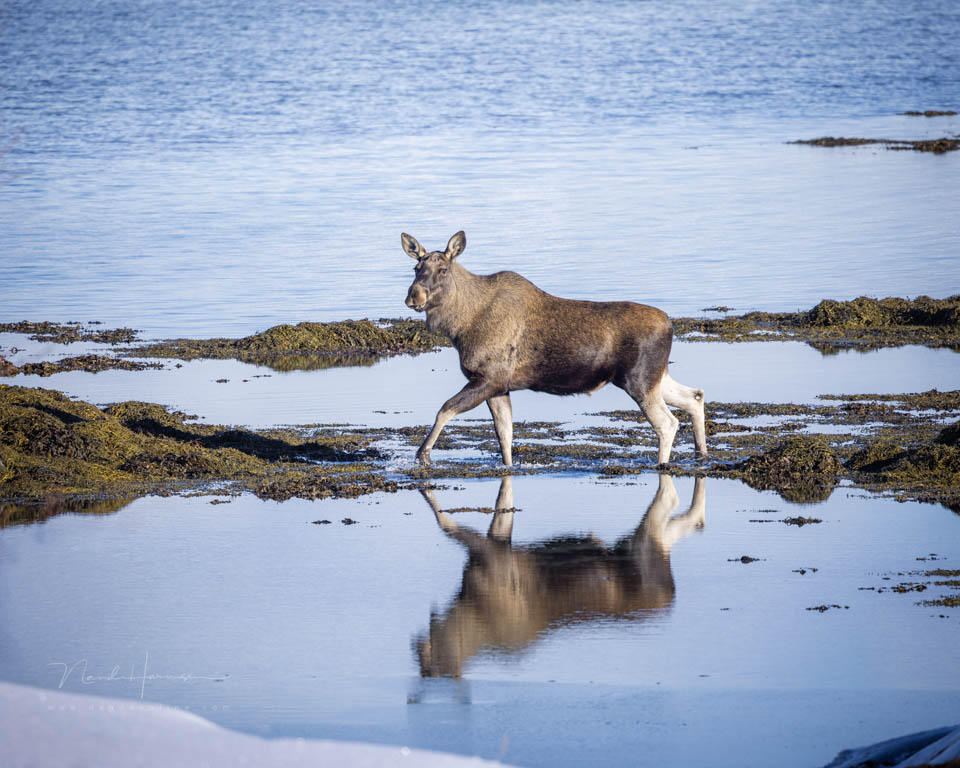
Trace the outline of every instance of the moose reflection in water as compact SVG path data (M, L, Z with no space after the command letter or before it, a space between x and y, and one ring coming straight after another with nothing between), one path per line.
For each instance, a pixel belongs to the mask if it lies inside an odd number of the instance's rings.
M680 502L670 475L660 474L656 495L638 527L609 548L593 536L569 536L514 548L511 542L514 508L511 476L502 479L493 519L486 535L457 524L450 514L441 510L431 490L421 490L444 533L467 548L468 556L459 593L445 611L431 615L429 633L414 641L422 677L461 677L465 664L481 650L491 650L506 654L522 652L553 628L608 618L642 621L668 609L674 600L675 588L670 565L670 553L673 543L705 525L705 478L696 478L691 506L684 514L670 516Z

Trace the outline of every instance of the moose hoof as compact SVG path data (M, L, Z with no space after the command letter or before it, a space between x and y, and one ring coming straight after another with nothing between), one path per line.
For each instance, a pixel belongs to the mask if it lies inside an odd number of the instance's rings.
M425 453L418 452L416 456L417 462L422 465L427 465L431 464L431 460L429 452L423 452Z

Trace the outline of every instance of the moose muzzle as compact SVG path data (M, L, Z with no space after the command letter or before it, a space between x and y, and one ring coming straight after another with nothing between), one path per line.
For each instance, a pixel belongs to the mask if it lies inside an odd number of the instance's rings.
M428 294L425 288L421 285L415 282L409 288L407 297L405 302L407 306L418 311L423 311L427 305Z

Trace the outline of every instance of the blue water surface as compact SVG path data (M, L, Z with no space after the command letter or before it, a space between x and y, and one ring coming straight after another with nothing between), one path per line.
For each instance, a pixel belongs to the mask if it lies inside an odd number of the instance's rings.
M784 143L827 134L917 138L960 134L960 119L901 116L908 109L956 109L960 103L960 7L950 0L919 2L596 2L338 2L6 0L0 15L0 321L95 319L142 328L150 335L237 335L281 322L403 315L409 265L399 248L399 231L408 231L436 249L458 228L468 232L463 264L479 273L514 268L557 295L642 300L681 314L719 303L739 308L804 309L825 296L955 294L960 287L956 154L938 156L868 147L830 150Z

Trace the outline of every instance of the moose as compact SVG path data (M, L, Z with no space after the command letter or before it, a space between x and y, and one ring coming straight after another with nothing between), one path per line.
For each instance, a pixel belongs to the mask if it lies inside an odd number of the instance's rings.
M422 678L462 677L464 666L482 649L494 649L503 654L519 654L558 627L611 618L641 621L668 611L674 600L675 590L669 555L675 542L705 527L705 478L697 477L689 510L676 516L672 514L680 502L670 474L660 474L656 494L640 524L611 547L590 536L567 536L525 546L513 546L511 541L514 517L512 477L504 475L487 536L455 522L451 514L441 509L431 489L420 490L445 534L466 548L468 556L459 592L445 611L432 613L428 631L413 640Z
M463 230L451 237L444 251L427 252L413 236L401 233L402 249L416 261L415 276L405 302L408 307L425 312L428 329L448 335L459 354L461 369L468 383L442 405L430 432L415 454L419 463L429 464L431 450L445 425L454 417L487 401L505 466L512 465L512 409L509 392L527 389L559 395L592 394L610 382L626 391L641 409L658 436L658 465L668 464L679 421L666 405L677 406L691 415L697 454L707 456L703 391L677 383L667 374L673 327L667 315L656 307L630 302L598 302L558 298L543 291L512 270L483 276L471 273L456 261L467 245Z

